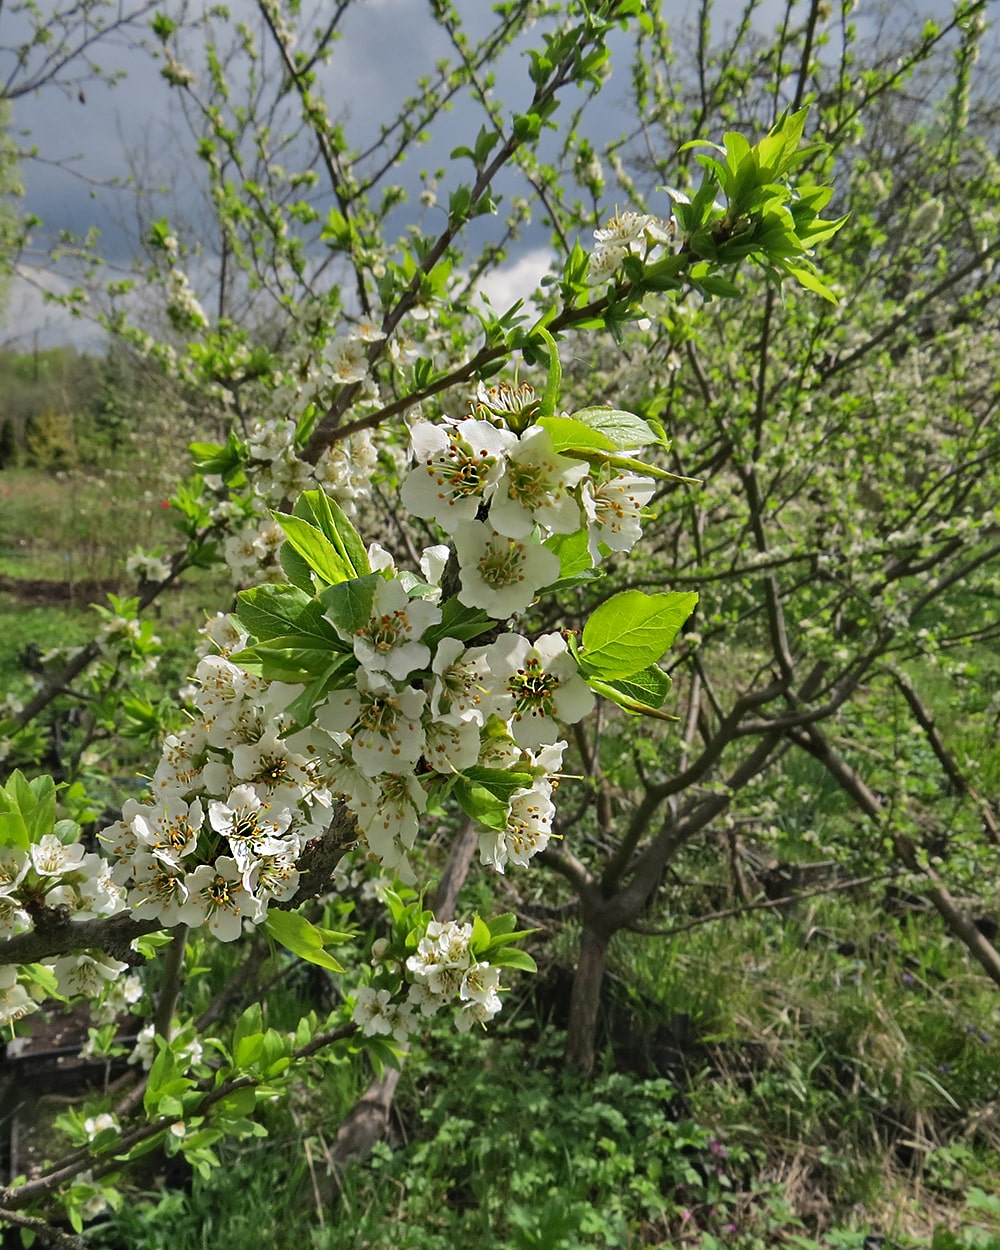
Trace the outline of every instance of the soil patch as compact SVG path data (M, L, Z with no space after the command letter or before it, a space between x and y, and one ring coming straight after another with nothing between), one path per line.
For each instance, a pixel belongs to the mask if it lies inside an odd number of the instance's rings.
M41 607L84 607L96 601L103 602L109 592L116 592L120 586L116 580L87 579L73 582L66 580L17 578L0 575L0 593L10 595L22 603Z

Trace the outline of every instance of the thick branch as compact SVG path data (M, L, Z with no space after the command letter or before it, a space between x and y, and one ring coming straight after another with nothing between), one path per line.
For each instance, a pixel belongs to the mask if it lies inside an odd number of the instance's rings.
M35 915L35 929L0 942L0 965L27 964L79 950L98 950L126 963L135 964L138 960L131 944L137 938L165 928L161 921L137 919L128 913L120 913L112 917L75 921L66 908L40 908ZM274 908L289 909L328 890L337 864L346 852L357 840L356 826L347 809L340 806L322 836L306 844L297 864L303 879L295 895L287 902L270 904Z

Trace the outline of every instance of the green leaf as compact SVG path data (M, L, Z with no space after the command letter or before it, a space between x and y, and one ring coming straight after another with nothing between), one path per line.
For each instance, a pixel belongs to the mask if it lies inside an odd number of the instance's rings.
M29 782L20 770L15 770L9 778L6 789L0 792L0 840L7 845L16 845L24 849L45 835L53 832L56 812L55 785L51 777L46 775L38 777Z
M451 637L461 641L469 641L484 633L495 625L495 621L484 613L481 609L467 607L454 598L444 602L442 606L442 618L440 622L426 630L422 640L433 649L445 638Z
M377 573L370 573L363 577L353 579L325 589L320 595L326 619L332 623L341 637L346 641L352 640L356 632L364 627L371 617L374 592L381 575Z
M509 812L509 805L497 798L484 788L470 783L459 776L452 790L462 809L467 816L488 828L500 831L506 829Z
M293 644L285 642L285 646L313 647L323 650L344 650L342 640L325 618L322 609L310 595L295 586L265 584L239 593L236 615L250 634L262 643L293 635L303 640Z
M255 1002L246 1008L235 1026L233 1038L233 1044L234 1050L243 1038L252 1034L263 1033L263 1020L262 1007L260 1003Z
M473 766L455 779L454 793L463 810L468 816L489 828L500 831L506 828L509 814L509 804L514 791L531 787L533 779L530 774L491 769Z
M553 417L560 390L562 378L562 371L558 348L551 334L543 325L537 325L531 332L532 337L536 335L542 339L548 350L548 375L545 389L541 398L539 410L541 417Z
M560 582L575 578L580 574L592 570L593 561L589 549L587 530L582 528L571 534L555 534L546 539L543 545L559 557L560 563Z
M626 678L611 681L606 683L634 703L652 708L660 708L671 688L672 682L668 674L656 665L652 665L647 668Z
M638 590L629 590L614 596L603 604L592 614L583 631L579 658L583 675L607 681L632 677L656 662L668 648L698 602L698 595L690 591L648 595Z
M303 726L311 723L313 708L330 690L346 688L354 684L357 665L354 655L350 652L340 655L286 707L286 712L296 725Z
M529 772L492 769L476 765L464 770L461 776L470 782L485 789L507 803L517 790L530 788L533 782L533 777Z
M517 922L517 915L513 912L506 912L487 921L493 941L500 937L507 935L513 936Z
M562 452L577 450L588 450L611 451L616 450L616 444L599 430L591 429L582 421L572 418L551 416L540 418L537 423L549 433L555 451Z
M801 267L790 266L785 270L804 287L830 302L835 304L840 303L837 296L816 274L809 270Z
M325 676L330 666L329 652L313 648L272 646L268 643L247 648L231 657L233 661L248 672L264 677L267 681L283 681L292 684L307 684ZM276 638L275 643L283 641Z
M266 917L265 926L269 934L279 943L302 959L335 972L344 972L343 966L325 949L325 939L331 936L327 931L321 930L298 913L271 909Z
M470 950L478 955L479 952L483 951L489 946L491 939L490 929L477 913L473 919L473 929L469 942Z
M352 566L343 559L339 551L316 526L293 515L275 512L271 514L281 527L287 540L298 554L304 559L311 571L329 585L348 580L357 575Z
M339 506L321 491L305 491L298 499L291 514L273 513L293 548L305 561L309 568L329 584L334 584L370 573L371 569L365 548L356 530Z
M279 550L279 562L290 583L310 596L314 595L316 587L309 564L295 549L291 544L285 542Z
M608 407L587 407L571 414L571 419L585 425L592 430L603 435L610 446L617 450L633 449L659 442L658 436L648 423L633 413Z
M510 967L533 973L537 971L537 965L533 958L526 952L516 948L507 947L496 951L485 952L483 957L492 965L500 967Z

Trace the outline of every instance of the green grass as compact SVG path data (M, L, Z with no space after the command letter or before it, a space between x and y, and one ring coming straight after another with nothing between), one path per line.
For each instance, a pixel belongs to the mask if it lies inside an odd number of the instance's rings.
M30 468L0 473L0 576L21 579L42 579L65 583L122 578L125 557L137 546L148 548L176 540L162 492L155 492L122 469L99 474L79 470L54 475Z
M36 647L43 653L54 647L81 645L93 636L94 615L86 607L53 609L49 607L25 605L12 595L0 592L0 693L12 692L22 697L29 689L29 678L19 661L26 648Z

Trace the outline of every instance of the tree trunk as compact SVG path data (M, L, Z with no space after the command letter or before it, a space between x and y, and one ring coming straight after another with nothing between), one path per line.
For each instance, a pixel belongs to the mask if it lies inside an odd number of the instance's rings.
M587 1075L592 1071L595 1059L597 1026L602 984L606 966L609 938L599 935L595 929L585 924L581 934L578 964L572 987L566 1050L566 1063Z

